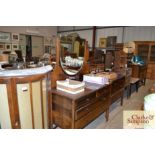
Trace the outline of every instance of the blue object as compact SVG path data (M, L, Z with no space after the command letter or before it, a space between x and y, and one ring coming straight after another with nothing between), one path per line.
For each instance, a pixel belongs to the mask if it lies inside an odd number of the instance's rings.
M145 64L143 60L142 60L140 56L136 55L134 56L133 56L131 60L132 62L137 64L144 65Z

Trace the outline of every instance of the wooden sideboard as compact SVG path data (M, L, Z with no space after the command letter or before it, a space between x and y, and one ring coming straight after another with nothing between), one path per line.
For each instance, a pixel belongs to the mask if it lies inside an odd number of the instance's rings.
M91 83L87 83L86 87L84 92L74 95L57 90L56 89L52 89L52 104L53 112L52 110L53 118L53 123L61 128L83 128L89 123L99 116L101 113L106 112L106 119L108 122L109 114L109 108L112 103L118 99L121 98L121 105L122 105L124 86L125 82L125 78L124 76L119 78L110 84L108 85L103 85L105 86L100 85L96 86L96 85ZM92 89L92 87L94 88L95 87L97 89Z

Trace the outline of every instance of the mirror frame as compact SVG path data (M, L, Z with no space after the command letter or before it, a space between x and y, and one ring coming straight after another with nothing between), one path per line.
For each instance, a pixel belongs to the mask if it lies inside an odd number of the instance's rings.
M69 76L77 76L75 75L79 74L83 67L85 59L85 51L86 47L85 49L86 44L86 40L81 38L78 36L73 39L71 41L70 37L68 41L66 36L66 41L64 41L64 40L60 38L60 55L59 53L60 58L59 59L60 65L64 73ZM75 49L74 46L74 45L77 40L79 43L79 48L81 47L80 46L83 48L83 59L82 59L83 61L81 66L79 67L80 66L75 67L77 66L73 67L75 66L70 66L70 68L74 68L73 70L77 71L76 72L72 74L71 75L68 71L67 73L67 69L64 69L64 67L62 59L62 51L61 44L70 44L72 45L72 49L73 53ZM79 54L80 52L80 48L79 50ZM84 45L80 45L82 44L84 44Z

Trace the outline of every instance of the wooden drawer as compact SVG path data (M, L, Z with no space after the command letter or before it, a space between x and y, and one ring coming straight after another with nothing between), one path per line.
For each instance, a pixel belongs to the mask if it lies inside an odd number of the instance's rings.
M114 94L111 96L111 104L120 98L123 94L123 90L119 90L120 91L116 91L118 92Z
M52 96L52 100L53 104L57 104L58 105L61 107L63 106L63 108L70 110L72 109L72 104L70 104L71 102L71 100L65 97L63 97L56 95L53 94ZM63 104L62 105L62 103L63 103Z
M110 85L107 86L102 88L97 91L96 96L99 97L104 96L108 97L110 94Z
M75 128L83 128L84 127L93 120L99 116L99 114L100 114L105 111L103 111L104 104L102 104L95 109L86 115L85 114L82 118L81 116L81 119L76 120L75 123Z
M112 84L111 92L112 94L116 92L120 89L124 88L125 80L123 77L122 79L120 79L116 81L115 80Z
M100 106L101 106L104 108L101 110L104 110L108 108L109 102L107 101L109 101L107 97L103 97L103 96L97 99L99 100L95 101L97 102L89 103L80 108L76 110L75 115L75 120L77 120L81 118L89 113L95 109ZM104 104L104 107L103 106Z
M95 92L93 93L92 93L81 98L76 101L75 105L75 109L78 109L88 104L90 104L96 101L96 92Z

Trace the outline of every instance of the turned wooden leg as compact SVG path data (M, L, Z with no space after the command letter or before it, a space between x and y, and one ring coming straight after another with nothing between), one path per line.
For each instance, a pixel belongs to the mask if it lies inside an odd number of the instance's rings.
M109 109L107 109L105 115L106 121L110 120L109 119Z
M145 87L146 79L146 78L144 78L144 85Z

